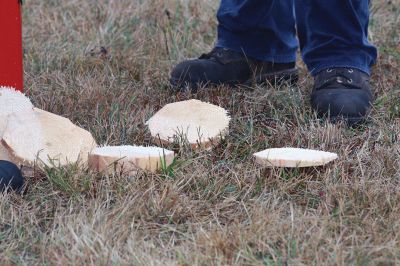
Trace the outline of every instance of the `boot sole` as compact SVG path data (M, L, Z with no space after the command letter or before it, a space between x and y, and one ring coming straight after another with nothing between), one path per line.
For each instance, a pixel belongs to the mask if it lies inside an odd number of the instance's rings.
M367 122L368 118L371 113L371 108L370 108L366 111L366 115L364 116L341 116L341 115L325 117L320 117L332 123L338 123L343 122L349 126L350 127L356 127L366 122Z
M347 125L351 127L355 127L367 121L366 117L347 117L337 116L335 117L331 117L327 120L330 121L332 123L336 123L343 122L347 124Z

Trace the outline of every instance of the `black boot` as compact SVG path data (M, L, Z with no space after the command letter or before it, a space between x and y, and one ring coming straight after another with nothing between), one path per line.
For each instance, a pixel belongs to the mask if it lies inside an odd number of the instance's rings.
M220 84L231 85L250 85L254 82L258 83L262 83L266 81L273 83L277 81L289 81L293 83L297 81L298 77L298 72L295 66L295 62L291 63L273 63L256 60L246 57L245 54L236 52L223 48L214 48L210 53L204 54L198 59L184 61L178 64L172 71L170 81L172 86L182 90L187 88L195 90L202 85L216 85Z
M356 69L350 68L329 68L318 73L315 77L315 82L313 91L311 95L311 104L313 109L317 111L319 116L328 118L333 122L340 120L344 120L350 125L354 125L363 121L370 111L373 99L369 82L369 76L365 73Z

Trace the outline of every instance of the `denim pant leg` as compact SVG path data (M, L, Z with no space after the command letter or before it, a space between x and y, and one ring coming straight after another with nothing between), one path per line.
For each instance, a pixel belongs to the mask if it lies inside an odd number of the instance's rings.
M306 64L310 72L314 75L324 69L332 67L349 67L358 69L366 73L370 74L370 67L375 63L377 56L377 51L375 47L368 42L369 4L369 0L295 0L296 15L298 34L303 60Z
M294 13L294 0L222 0L217 14L218 22L218 37L216 47L221 47L228 48L235 51L243 52L250 57L261 60L279 63L286 63L296 61L296 51L298 47L298 41L296 37L296 33Z

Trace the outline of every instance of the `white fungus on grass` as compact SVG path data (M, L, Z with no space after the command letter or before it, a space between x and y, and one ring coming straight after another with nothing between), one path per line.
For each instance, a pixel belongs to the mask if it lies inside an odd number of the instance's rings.
M89 156L89 164L90 168L96 171L111 174L115 172L122 172L131 175L136 173L139 169L154 172L168 166L173 162L174 156L174 152L169 150L158 147L128 146L105 146L93 149Z
M190 100L172 103L166 105L147 121L148 126L152 136L156 143L171 143L177 140L187 141L193 147L204 147L209 148L213 142L215 144L228 134L230 118L227 111L223 108L212 104L193 99Z
M271 167L286 167L290 168L301 167L308 167L319 166L324 165L338 158L338 156L336 153L307 149L293 148L274 148L261 151L254 154L257 163L264 166Z

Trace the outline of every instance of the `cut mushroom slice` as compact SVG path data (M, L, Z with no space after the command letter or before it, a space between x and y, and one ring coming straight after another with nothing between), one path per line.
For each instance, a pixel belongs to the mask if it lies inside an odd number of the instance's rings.
M33 106L30 100L22 93L18 91L11 87L4 87L0 86L0 115L8 115L13 113L17 113L22 111L31 110L33 109Z
M8 115L8 121L1 140L1 144L7 149L8 153L13 160L23 165L30 166L38 159L38 162L50 166L61 166L79 161L85 163L87 163L88 155L93 148L97 146L95 140L89 132L75 125L68 119L48 112L34 107L33 112L21 112Z
M106 174L121 173L131 175L135 174L140 169L152 172L156 172L164 167L171 165L174 159L174 152L172 151L157 147L129 146L105 146L103 147L99 147L94 149L89 156L89 167L95 171L101 172Z
M290 168L303 167L310 167L321 166L326 164L338 158L338 155L335 153L308 149L292 148L273 148L271 149L267 149L260 152L255 153L254 156L257 163L263 166L270 167L286 167Z
M194 148L200 147L209 148L212 144L216 144L228 134L230 118L227 111L223 108L209 103L202 102L198 100L189 100L167 104L146 122L155 142L159 144L167 143L172 143L177 140L181 142L187 141Z
M14 114L18 115L19 114L29 112L33 112L33 106L30 100L25 95L11 87L6 87L0 86L0 139L2 138L4 130L7 127L9 115ZM0 160L5 160L10 161L12 160L8 154L8 150L0 143Z

